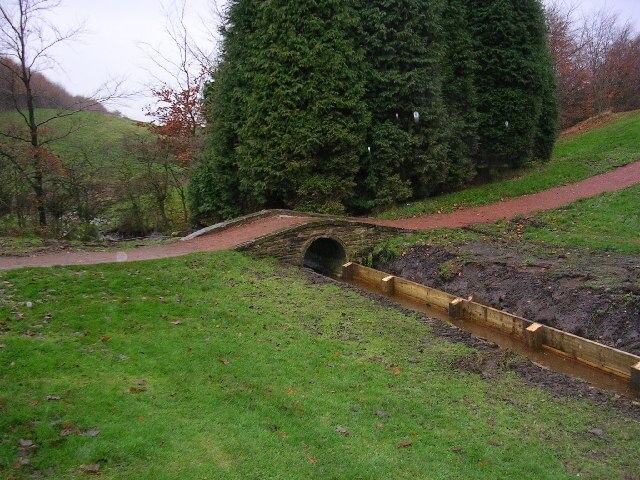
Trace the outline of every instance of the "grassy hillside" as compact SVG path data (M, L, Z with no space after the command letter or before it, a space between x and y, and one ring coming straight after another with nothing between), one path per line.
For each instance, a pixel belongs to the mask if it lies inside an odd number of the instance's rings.
M640 159L640 111L614 115L615 119L600 128L558 139L551 162L513 173L510 178L456 192L393 208L379 214L379 218L392 219L441 212L446 212L471 206L483 205L509 198L533 193L564 184L573 183Z
M55 164L46 180L51 222L48 235L74 239L95 238L95 228L72 221L77 212L84 212L84 218L99 222L101 230L117 229L126 235L139 236L155 229L170 232L185 228L184 210L176 183L185 182L186 170L175 160L172 174L168 173L160 162L167 159L153 150L153 132L131 120L111 115L94 112L82 112L42 125L40 133L40 141L64 137L46 145L60 158L62 169ZM11 214L0 219L0 233L22 236L31 234L35 226L35 208L33 198L23 197L16 201L15 190L29 191L29 187L23 177L17 176L20 180L18 188L11 186L0 192L5 199L4 204L12 208ZM28 136L18 114L13 112L0 114L0 129L7 130L19 128L22 136ZM37 110L37 117L41 121L55 115L56 110ZM18 225L17 212L26 212L30 219ZM164 202L164 216L158 204L158 197ZM4 180L7 186L13 177ZM168 191L158 193L163 187ZM16 209L19 200L21 207Z
M557 398L524 382L505 364L487 376L456 368L462 358L475 359L472 348L443 339L431 326L337 286L311 284L301 272L224 251L156 262L1 272L0 281L7 295L0 298L0 383L0 477L30 478L33 472L48 472L51 478L85 478L92 470L109 479L184 479L209 478L241 479L354 478L495 479L633 478L640 469L637 449L640 425L611 406L597 406L575 398Z
M492 238L508 241L517 240L533 241L537 248L542 249L559 246L584 247L594 249L634 254L640 254L640 184L620 191L606 193L590 198L581 200L560 208L541 212L525 218L517 217L508 221L501 221L494 224L483 224L463 229L438 229L420 233L407 237L398 237L382 243L375 248L376 256L383 252L386 257L398 256L413 245L445 244Z
M55 120L41 128L41 141L62 136L69 132L73 132L61 140L50 143L50 147L52 151L65 161L76 164L87 159L96 167L101 167L110 165L126 156L121 141L129 135L146 134L146 129L142 128L134 121L124 118L112 115L95 112L80 112L71 116ZM24 129L24 123L16 112L0 113L0 129L6 129L9 125ZM56 114L57 110L36 110L36 116L37 120L46 119Z

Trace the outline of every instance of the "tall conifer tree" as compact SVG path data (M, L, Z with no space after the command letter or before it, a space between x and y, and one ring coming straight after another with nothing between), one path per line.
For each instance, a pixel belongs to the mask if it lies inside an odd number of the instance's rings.
M474 159L478 146L478 102L475 81L477 62L473 34L470 28L467 0L446 0L446 5L442 20L446 53L442 64L443 72L443 96L447 112L448 134L447 142L450 165L447 187L458 188L474 178L476 174Z
M364 101L364 63L355 46L356 15L350 3L338 0L269 0L252 3L250 28L240 28L234 16L245 2L240 0L230 8L231 25L225 35L225 49L222 65L214 80L210 109L214 143L220 142L219 133L226 138L221 145L213 144L209 161L215 166L231 167L236 172L238 201L243 210L285 207L336 213L342 211L353 190L360 154L365 147L364 136L369 121ZM238 112L229 111L230 106Z
M487 172L520 166L533 158L548 158L555 138L557 116L554 80L539 0L231 0L223 33L222 55L206 91L210 127L208 148L190 184L192 207L195 218L212 220L266 208L283 207L330 212L361 212L464 185L479 170Z
M445 141L446 135L445 114L442 96L441 64L443 53L440 20L442 0L359 0L361 31L361 43L364 47L368 68L366 96L367 104L372 116L372 124L368 134L367 143L371 150L365 156L360 174L357 207L368 209L437 191L444 184L449 166ZM414 111L420 115L418 124L414 120Z
M550 61L548 56L544 23L539 0L468 0L468 9L476 44L478 67L476 76L479 104L479 152L477 158L478 167L489 172L495 172L507 167L520 167L545 150L544 146L550 144L544 139L553 137L554 128L542 130L546 115L552 115L554 99L548 86ZM549 119L552 124L556 119Z

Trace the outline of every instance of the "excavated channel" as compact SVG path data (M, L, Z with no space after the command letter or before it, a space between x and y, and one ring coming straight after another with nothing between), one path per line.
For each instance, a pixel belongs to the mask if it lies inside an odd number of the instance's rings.
M397 294L389 295L382 293L378 287L364 282L355 280L347 281L337 276L332 276L333 279L357 288L369 294L378 295L387 298L396 304L407 309L421 313L428 317L433 318L452 325L479 338L493 343L504 349L511 351L526 357L532 362L546 369L581 379L598 388L615 392L633 399L640 399L640 393L631 391L628 381L612 374L607 373L579 362L571 358L565 357L546 350L535 350L529 347L525 343L497 330L470 321L451 318L446 311L428 305Z

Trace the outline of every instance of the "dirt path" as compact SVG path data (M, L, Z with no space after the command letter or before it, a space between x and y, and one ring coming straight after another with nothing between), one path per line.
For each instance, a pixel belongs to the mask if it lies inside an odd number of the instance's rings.
M517 215L523 215L543 210L557 208L584 198L591 197L602 193L619 190L640 183L640 161L633 163L610 172L598 175L577 183L554 188L537 193L511 199L488 205L460 210L444 214L435 214L412 218L393 220L371 220L375 224L411 229L452 228L481 223L492 223L499 220L511 218Z
M489 205L461 210L445 214L435 214L412 218L396 220L358 219L364 222L408 229L424 229L448 227L454 228L479 223L490 223L515 216L558 207L605 192L618 190L640 183L640 161L574 184L558 187L538 193L512 199ZM215 233L208 234L188 241L165 245L142 247L124 252L75 252L43 254L26 257L0 257L0 270L28 267L48 267L58 265L79 265L159 259L184 255L195 252L213 251L227 249L261 236L286 228L315 220L313 217L281 215L259 218L252 222L243 224Z
M6 270L27 267L47 267L59 265L78 265L148 260L180 256L195 252L213 251L227 249L261 236L289 227L310 221L310 217L300 217L281 215L274 217L262 218L250 223L241 225L213 234L202 236L186 242L177 242L169 245L147 246L133 250L105 252L67 252L36 255L28 257L0 257L0 270Z

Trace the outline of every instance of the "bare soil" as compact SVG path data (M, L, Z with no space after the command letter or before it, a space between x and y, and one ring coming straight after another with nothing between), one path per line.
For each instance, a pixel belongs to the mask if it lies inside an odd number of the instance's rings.
M562 248L550 249L534 243L489 241L485 242L476 241L446 246L422 246L410 248L404 255L387 261L378 260L374 265L378 269L464 297L471 295L478 297L480 301L525 318L603 343L634 354L640 354L640 255L609 254L580 249Z

